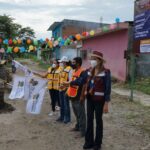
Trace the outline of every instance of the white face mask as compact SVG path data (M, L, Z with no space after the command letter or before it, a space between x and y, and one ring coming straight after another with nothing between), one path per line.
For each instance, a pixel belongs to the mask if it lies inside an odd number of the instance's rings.
M56 68L56 64L52 64L52 68Z
M95 60L91 60L90 63L91 63L91 67L94 68L97 66L97 61Z
M62 63L59 64L60 67L64 67L64 64Z

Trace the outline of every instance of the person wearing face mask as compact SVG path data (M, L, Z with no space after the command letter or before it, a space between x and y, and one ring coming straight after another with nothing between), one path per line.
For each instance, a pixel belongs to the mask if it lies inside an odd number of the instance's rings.
M71 80L72 72L73 71L70 65L70 63L67 57L65 56L63 56L59 62L60 62L60 65L63 69L61 73L60 74L60 85L59 89L60 93L59 91L60 101L61 107L60 112L60 116L57 120L57 121L62 122L64 122L66 124L70 122L71 121L70 110L69 98L68 97L66 94L67 87L63 86L63 82L67 82L67 81Z
M91 55L91 65L92 69L90 73L89 74L86 91L87 103L87 125L85 137L85 145L84 143L83 149L88 149L92 148L95 150L100 150L101 148L102 141L103 137L103 122L102 118L103 112L106 113L108 112L108 102L110 101L111 87L111 74L109 69L105 69L104 64L105 61L102 53L97 51L93 51L93 52ZM96 131L95 140L94 137L94 125L93 123L94 119L94 114L95 112L96 124Z
M52 88L53 89L49 90L51 96L52 102L52 112L49 113L49 116L51 116L56 113L54 112L57 110L59 110L60 106L59 92L60 80L60 74L62 70L62 68L63 67L59 66L59 60L57 59L58 60L54 60L52 65L52 69L51 71L53 75L53 78L49 80L51 81L47 82L49 83L47 84L51 86L52 83Z
M83 137L85 136L86 120L85 111L85 107L84 98L82 98L82 89L84 88L84 84L86 83L87 74L83 68L81 67L82 65L82 59L79 57L77 57L73 59L72 64L72 68L74 69L72 74L72 78L70 82L69 83L68 82L69 86L67 90L67 94L71 101L74 114L76 118L76 124L74 128L70 131L79 131L79 135L74 138L78 138ZM63 83L66 84L68 83Z
M59 75L61 71L61 67L59 67L59 63L58 61L60 60L54 60L51 66L52 67L49 67L47 72L43 74L38 73L34 73L34 74L39 76L43 78L47 78L48 80L48 82L47 87L48 87L51 100L52 111L47 115L52 116L56 114L55 112L56 108L56 104L57 102L60 107L59 96Z

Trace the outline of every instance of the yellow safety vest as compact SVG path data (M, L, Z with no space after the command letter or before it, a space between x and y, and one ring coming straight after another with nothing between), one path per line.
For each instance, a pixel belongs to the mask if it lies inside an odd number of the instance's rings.
M60 66L58 69L54 71L54 73L53 80L54 78L53 83L53 89L58 90L59 90L60 82L60 74L62 70L62 68Z
M69 81L69 72L70 72L72 68L69 66L68 66L61 72L60 77L60 85L64 83L63 82ZM66 90L66 87L62 87L64 88L60 88L60 90Z
M48 88L49 90L53 89L53 81L52 81L54 74L52 71L52 67L50 67L48 68L48 72L47 79L49 80L48 83Z

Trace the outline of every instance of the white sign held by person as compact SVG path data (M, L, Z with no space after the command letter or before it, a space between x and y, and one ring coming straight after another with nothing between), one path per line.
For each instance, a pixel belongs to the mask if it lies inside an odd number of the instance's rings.
M26 75L30 76L33 75L31 70L26 66L23 65L19 62L15 60L13 60L12 63L16 68L17 69L23 71L25 74Z
M25 89L24 91L25 81L25 77L23 77L15 75L14 78L12 90L9 96L9 99L13 99L11 100L15 99L19 99L23 98L24 94Z
M32 114L40 114L41 108L43 101L45 93L45 88L42 88L38 93L32 94L30 99L28 100L26 108L26 112Z
M26 80L25 84L26 82L25 87L25 94L24 98L25 100L29 100L33 94L39 93L39 91L43 88L45 88L47 81L47 80L39 78L39 77L32 76L28 76L27 78L26 76Z
M26 67L17 61L13 60L12 63L12 65L13 63L16 68L17 69L21 70L25 72L26 71Z

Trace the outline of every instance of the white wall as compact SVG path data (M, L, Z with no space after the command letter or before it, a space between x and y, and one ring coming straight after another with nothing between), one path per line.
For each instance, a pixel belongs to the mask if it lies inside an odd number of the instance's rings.
M72 48L65 48L67 49L64 48L62 49L60 49L60 59L62 56L66 56L71 60L75 57L77 57L77 49L72 49L74 48L70 49Z

